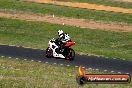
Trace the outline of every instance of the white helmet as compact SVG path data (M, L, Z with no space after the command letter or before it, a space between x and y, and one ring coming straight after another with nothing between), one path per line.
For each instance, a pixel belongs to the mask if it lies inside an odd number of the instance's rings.
M62 35L64 32L62 30L58 30L58 36Z

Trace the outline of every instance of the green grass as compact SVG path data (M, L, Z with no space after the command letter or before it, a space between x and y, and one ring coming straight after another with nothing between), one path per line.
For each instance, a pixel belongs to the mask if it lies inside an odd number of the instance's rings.
M86 9L76 8L61 6L54 5L48 4L41 4L35 3L25 2L14 0L0 0L0 11L4 11L3 10L7 12L10 11L19 12L17 11L31 12L37 14L46 14L53 15L53 14L57 16L63 16L73 18L82 18L88 20L102 21L109 22L118 22L132 24L132 14L125 14L110 12L102 11L90 10Z
M64 1L68 2L66 1L73 2L78 2L87 3L94 4L103 5L115 7L129 8L131 9L132 7L132 3L122 2L117 2L110 0L56 0L59 1Z
M88 84L81 86L79 86L76 82L76 76L78 72L78 69L73 67L58 66L58 65L47 64L35 62L19 60L4 58L0 58L0 87L3 88L79 88L77 87L86 88L110 88L114 87L119 88L130 88L132 85L132 83L128 84L97 84L99 85L93 84ZM86 73L91 74L95 74L99 73L102 74L105 72L90 70Z
M124 58L129 60L132 59L132 33L113 32L109 31L94 30L77 28L78 27L65 26L52 24L48 23L40 22L33 22L17 20L8 19L4 18L0 18L0 43L5 44L7 44L12 45L10 44L16 45L30 47L34 48L45 49L47 48L47 44L50 38L57 37L57 31L61 29L65 32L69 33L69 36L70 34L72 40L76 42L76 45L73 47L77 53L94 54L98 55L102 55L110 57L120 58Z

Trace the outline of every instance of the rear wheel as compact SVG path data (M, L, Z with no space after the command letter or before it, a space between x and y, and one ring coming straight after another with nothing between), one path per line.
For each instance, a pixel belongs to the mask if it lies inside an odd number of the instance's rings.
M48 58L52 58L53 57L53 53L52 49L48 47L46 50L45 56Z
M74 60L75 55L75 51L73 49L69 48L65 59L70 61Z

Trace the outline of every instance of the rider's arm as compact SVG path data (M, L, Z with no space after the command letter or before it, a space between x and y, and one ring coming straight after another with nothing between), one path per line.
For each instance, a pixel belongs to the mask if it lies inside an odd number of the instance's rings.
M61 41L63 38L64 40L64 37L66 36L62 35L58 38L57 37L57 41Z
M60 37L56 39L57 43L59 40L60 42L62 38Z

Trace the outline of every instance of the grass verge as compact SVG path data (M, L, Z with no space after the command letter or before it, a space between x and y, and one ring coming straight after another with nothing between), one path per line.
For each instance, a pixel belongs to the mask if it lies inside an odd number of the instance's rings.
M53 14L58 16L62 16L74 18L78 18L81 19L81 18L89 20L101 21L110 22L116 22L127 23L131 24L132 22L132 14L125 14L117 13L102 11L90 10L86 9L76 8L61 6L54 5L48 4L41 4L28 2L24 2L15 0L0 0L0 11L4 11L3 10L7 12L10 11L21 11L30 12L38 14L47 14L51 15Z
M19 60L4 58L0 58L0 87L3 88L76 88L81 87L76 83L76 79L75 79L77 72L78 69L77 68L61 66L49 64L40 63L36 62L27 61ZM84 88L109 88L113 87L120 88L130 88L132 85L132 83L128 84L97 84L99 85L94 84L90 84L82 86ZM93 73L99 73L101 74L105 72L90 70L86 73L90 74Z
M132 8L132 3L126 2L117 2L110 0L56 0L59 1L64 1L68 2L66 1L71 2L75 2L88 3L92 4L103 5L115 7L129 8Z
M99 55L103 55L108 57L123 58L131 60L132 58L132 51L131 53L132 47L132 33L126 33L107 31L95 30L76 28L78 27L65 26L52 24L48 23L40 22L34 22L18 20L8 19L4 18L0 18L0 43L5 44L23 46L35 48L43 49L47 48L47 44L50 38L57 37L57 32L60 28L61 29L70 34L72 40L76 42L76 45L73 47L77 53L94 54Z

